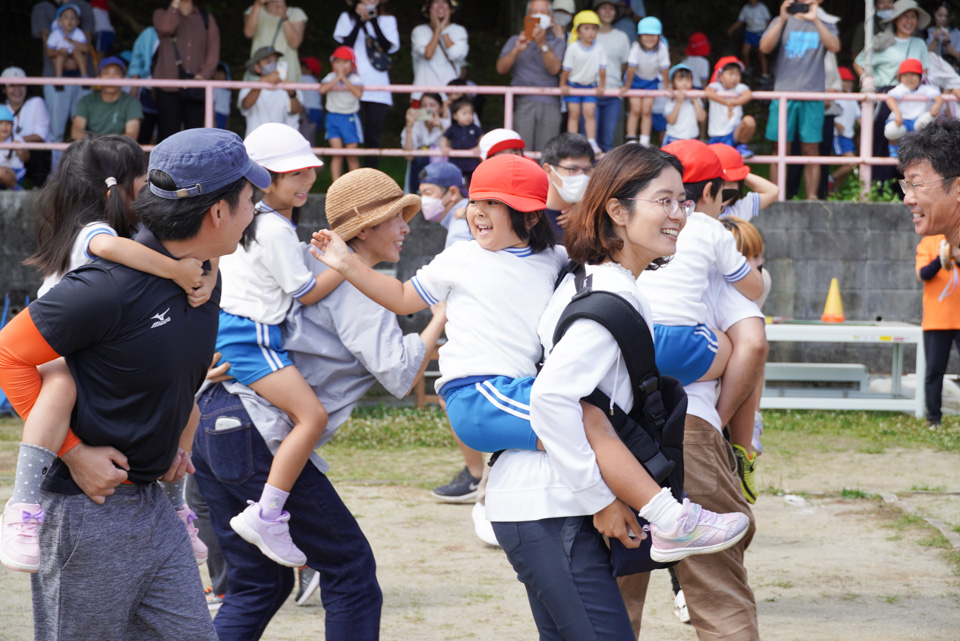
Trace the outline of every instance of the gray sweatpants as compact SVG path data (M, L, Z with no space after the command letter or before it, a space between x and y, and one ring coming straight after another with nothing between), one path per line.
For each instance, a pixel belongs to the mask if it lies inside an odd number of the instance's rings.
M561 110L559 101L545 103L530 99L524 96L519 96L515 99L514 122L514 129L525 142L528 151L541 151L548 141L560 134L562 119Z
M156 483L141 486L123 484L99 506L84 495L68 496L43 492L40 501L47 515L40 531L42 559L39 570L32 578L35 641L85 641L93 639L144 641L184 639L216 641L217 637L206 604L199 574L186 530L167 498Z

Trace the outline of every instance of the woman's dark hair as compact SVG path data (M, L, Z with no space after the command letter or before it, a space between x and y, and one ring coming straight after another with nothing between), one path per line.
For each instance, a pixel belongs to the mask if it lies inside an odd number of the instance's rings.
M436 101L442 111L443 105L443 99L440 94L434 93L424 93L421 97L421 102L423 98L429 98Z
M623 242L617 234L613 223L606 211L606 205L612 199L620 200L626 210L633 212L633 202L628 200L644 189L666 169L672 167L682 175L683 168L679 160L673 155L654 148L648 148L641 145L621 145L605 155L595 168L582 200L573 206L568 216L564 232L564 243L571 259L584 264L598 264L608 259L623 248ZM665 264L669 260L661 257L654 260L646 269L654 270Z
M474 109L473 103L468 97L464 96L456 100L451 103L449 109L449 115L451 119L459 110L465 106L468 106Z
M161 241L174 240L187 240L196 236L209 209L221 200L225 200L231 209L235 209L239 203L241 194L248 181L243 177L224 187L211 193L183 199L167 199L156 195L149 189L149 185L145 186L133 204L133 208L140 217L144 225ZM164 190L176 190L178 187L173 179L163 171L151 170L149 174L149 182Z
M130 205L136 196L133 183L147 172L146 156L140 147L129 137L121 135L106 135L95 138L84 138L74 143L65 151L55 174L46 182L36 200L33 210L38 220L38 251L26 260L24 264L38 267L46 276L65 273L69 268L71 250L79 230L90 222L103 221L112 227L120 237L128 238L131 234L130 224L132 219ZM118 183L109 189L105 181L113 177Z
M714 197L720 194L724 181L722 176L713 179L692 183L684 183L684 186L687 198L695 203L699 203L705 191L706 185L712 185L711 194Z
M533 253L538 253L556 245L557 240L556 235L547 218L545 210L530 212L521 212L506 205L513 230L520 240L528 243ZM531 215L537 215L537 221L531 228L527 230L526 220Z
M363 0L345 0L351 10L347 12L352 21L356 22L356 17L355 10L357 5L363 3ZM380 0L377 9L377 15L390 15L385 6L387 4L387 0Z

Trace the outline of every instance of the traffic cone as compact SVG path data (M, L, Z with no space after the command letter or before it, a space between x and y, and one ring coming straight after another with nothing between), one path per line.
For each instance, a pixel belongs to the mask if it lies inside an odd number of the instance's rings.
M821 318L822 322L837 323L841 323L845 321L838 280L834 277L831 281L825 306L823 314Z

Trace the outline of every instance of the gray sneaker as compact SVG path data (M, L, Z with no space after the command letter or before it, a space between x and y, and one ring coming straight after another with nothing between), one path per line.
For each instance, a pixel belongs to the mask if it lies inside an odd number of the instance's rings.
M473 477L466 466L447 484L433 489L431 493L434 498L441 501L451 503L472 503L476 501L478 487L480 483L481 479L477 477Z
M298 587L295 601L298 606L303 606L316 591L319 585L320 574L315 570L307 566L298 569Z

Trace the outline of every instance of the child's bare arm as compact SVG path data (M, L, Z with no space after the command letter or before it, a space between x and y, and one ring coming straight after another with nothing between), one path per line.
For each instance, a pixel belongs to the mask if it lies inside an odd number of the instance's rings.
M569 92L568 77L569 79L569 71L565 69L560 73L559 87L563 95L567 95Z
M624 95L630 88L636 72L636 67L628 65L625 78L624 83L620 90L620 94Z
M742 93L731 101L731 106L741 106L746 104L752 101L752 91L749 89L745 89Z
M311 253L317 259L342 274L344 278L370 299L396 314L410 314L423 309L428 306L418 293L411 282L404 283L394 278L377 272L356 258L347 245L336 233L329 230L321 230L313 234Z
M729 27L727 31L728 36L732 36L744 23L741 21L737 20L734 24Z
M774 183L758 175L751 172L746 177L744 182L747 187L758 194L760 198L759 208L762 210L777 200L779 193L779 187Z
M188 302L191 307L198 307L204 304L208 301L217 282L219 257L209 259L212 268L203 274L200 287L188 293Z
M898 103L896 98L891 96L887 96L886 103L894 118L895 122L899 125L902 125L902 116L900 112Z
M90 241L89 248L90 253L137 270L174 281L189 294L193 292L193 288L200 286L203 273L201 261L192 257L179 260L164 256L130 239L117 237L107 234L98 234Z
M669 69L661 69L662 80L662 84L664 88L668 88L672 86L669 81Z
M681 109L684 98L684 92L679 90L678 90L675 97L674 106L673 110L668 114L664 115L666 120L671 125L676 123Z
M355 84L350 80L349 76L344 76L343 81L346 86L348 90L352 94L357 98L361 98L363 91L363 87Z
M747 276L733 283L733 286L744 296L752 300L757 300L763 295L763 279L759 272L751 267L750 271Z
M320 83L317 91L321 94L325 94L331 90L335 86L338 81L338 78L335 78L327 82Z
M323 299L331 293L344 281L344 277L340 273L333 269L329 269L316 276L314 285L312 289L298 299L301 304L306 305L311 305Z
M701 99L691 99L692 104L693 104L696 116L698 122L704 122L707 117L707 112L702 103Z
M727 103L725 99L721 97L715 88L709 85L703 89L706 99L716 102L725 106L727 106Z
M933 107L931 108L929 113L934 117L938 116L942 109L945 102L942 96L938 95L933 100Z

